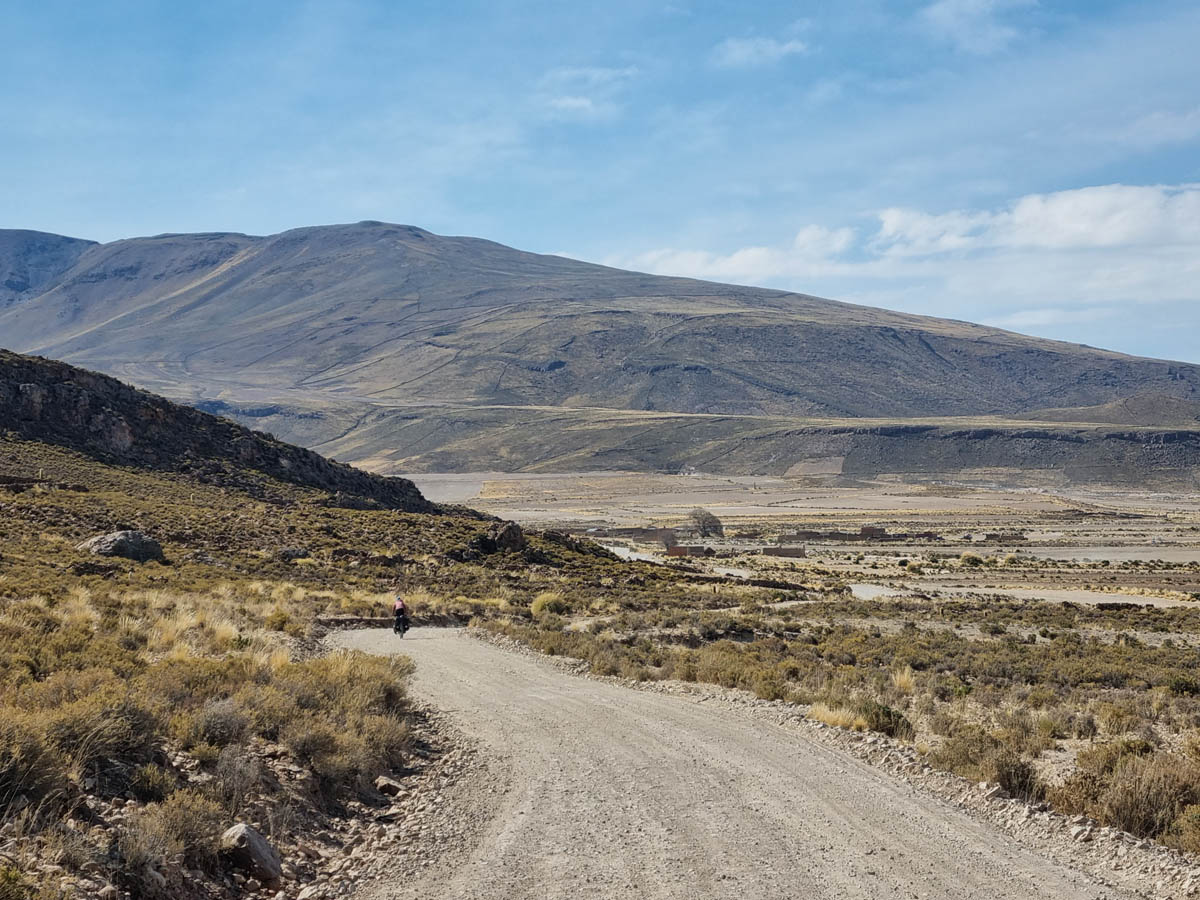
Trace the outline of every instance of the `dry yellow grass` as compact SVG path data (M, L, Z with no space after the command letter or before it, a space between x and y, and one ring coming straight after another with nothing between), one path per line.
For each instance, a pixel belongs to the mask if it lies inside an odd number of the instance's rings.
M911 666L906 666L901 669L892 670L891 679L892 683L898 692L906 695L910 695L915 691L916 683L916 676Z
M808 718L833 726L859 731L867 730L868 723L862 715L843 707L831 707L823 703L813 703L806 714Z

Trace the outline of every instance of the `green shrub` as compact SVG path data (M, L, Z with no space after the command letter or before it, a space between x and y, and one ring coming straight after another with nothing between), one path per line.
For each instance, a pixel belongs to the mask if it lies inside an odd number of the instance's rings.
M1036 777L1034 767L1016 751L979 726L968 726L950 737L938 748L930 754L930 761L936 766L975 780L997 782L1011 796L1027 799L1036 799L1044 796L1045 790Z
M856 710L865 720L869 729L902 740L911 740L915 734L915 730L907 718L897 710L871 699L858 703Z
M1044 796L1045 788L1038 779L1033 764L1012 749L1000 747L990 751L980 760L979 771L984 780L999 783L1009 796L1027 801L1039 800Z
M146 763L136 769L130 779L129 789L139 801L146 803L163 801L175 788L176 780L173 774L167 770L152 763Z
M1193 676L1182 674L1177 674L1171 680L1168 686L1171 692L1178 696L1193 696L1200 692L1200 684Z

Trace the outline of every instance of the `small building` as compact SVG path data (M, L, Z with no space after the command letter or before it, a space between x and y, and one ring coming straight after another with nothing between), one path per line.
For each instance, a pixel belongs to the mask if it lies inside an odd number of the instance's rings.
M792 558L807 558L806 548L801 546L768 546L761 549L761 554L766 556Z

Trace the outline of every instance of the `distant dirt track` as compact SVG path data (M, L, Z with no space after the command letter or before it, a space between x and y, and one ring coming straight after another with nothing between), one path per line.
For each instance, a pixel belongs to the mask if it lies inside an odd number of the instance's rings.
M736 898L742 900L785 898L918 898L929 899L1135 898L1018 847L1005 834L857 760L774 724L704 704L572 676L538 660L500 649L449 630L419 628L402 641L383 629L337 634L336 644L376 653L405 652L418 664L414 693L450 712L465 731L507 762L512 780L507 793L498 794L470 852L416 881L387 886L381 895L391 898L567 898L583 900L594 898Z

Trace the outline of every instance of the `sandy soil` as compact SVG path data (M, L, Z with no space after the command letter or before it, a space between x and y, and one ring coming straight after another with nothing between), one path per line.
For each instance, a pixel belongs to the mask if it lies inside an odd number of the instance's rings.
M401 643L387 630L337 634L336 643L382 654L402 650L418 663L414 692L443 708L486 749L508 762L509 782L501 793L483 792L479 801L487 810L470 851L372 895L379 898L664 898L1022 898L1132 898L1081 873L1022 848L1000 830L859 760L763 719L739 716L730 710L569 675L545 661L514 654L449 631L418 629Z

